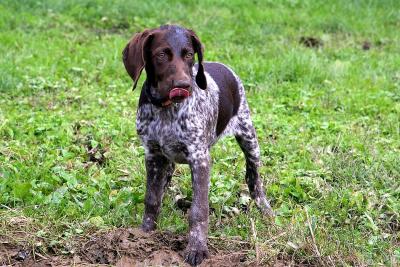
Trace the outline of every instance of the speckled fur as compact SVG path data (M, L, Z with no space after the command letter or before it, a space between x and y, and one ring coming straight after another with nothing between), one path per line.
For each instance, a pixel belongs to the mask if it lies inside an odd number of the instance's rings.
M240 80L231 69L221 63L203 62L203 46L195 32L177 25L163 25L158 28L145 30L136 34L124 48L122 60L127 71L134 83L133 88L137 85L141 72L145 68L147 76L140 96L137 114L137 131L145 148L145 158L147 175L146 180L145 210L142 226L143 231L155 230L164 192L173 175L176 163L189 164L191 170L193 195L189 216L189 226L188 243L185 253L185 261L192 265L199 265L208 255L207 240L209 208L208 195L210 183L210 170L211 166L210 149L223 135L234 135L245 155L246 161L246 180L251 196L263 214L271 215L272 211L266 198L258 169L260 162L260 153L255 130L252 124L243 86ZM175 92L186 92L183 98ZM194 65L196 54L198 63Z
M260 153L255 131L251 121L249 108L245 96L244 88L239 78L234 74L239 85L240 104L237 114L231 118L227 126L218 137L216 131L220 90L210 74L205 72L208 86L206 90L199 89L194 80L192 95L181 103L166 107L158 107L149 103L143 105L138 108L136 124L138 133L146 150L147 180L146 207L142 226L146 230L153 230L159 213L163 192L172 175L175 163L185 163L190 165L192 173L193 195L193 201L189 216L190 229L188 246L186 250L186 260L193 265L198 264L204 258L208 256L207 242L208 220L209 209L208 202L208 197L211 161L209 152L212 145L216 143L218 139L225 135L234 135L243 151L246 158L246 180L252 197L261 211L269 216L273 213L265 196L263 186L258 171L260 163ZM193 80L197 70L193 68Z

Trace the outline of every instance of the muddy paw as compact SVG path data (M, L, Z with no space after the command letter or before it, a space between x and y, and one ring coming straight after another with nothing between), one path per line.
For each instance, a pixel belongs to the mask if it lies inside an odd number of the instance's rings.
M209 253L207 248L199 249L190 249L188 248L185 253L185 261L192 266L196 266L202 263L203 260L209 257Z
M156 223L150 218L146 218L145 220L144 218L142 225L141 224L141 228L144 232L148 232L153 231L156 229Z

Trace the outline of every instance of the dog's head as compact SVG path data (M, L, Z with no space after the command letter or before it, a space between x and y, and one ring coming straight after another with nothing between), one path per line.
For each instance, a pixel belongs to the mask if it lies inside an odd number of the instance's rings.
M156 89L156 93L159 98L166 99L176 102L180 102L189 95L192 89L193 75L192 68L195 61L195 53L197 56L199 65L195 80L198 86L202 89L206 89L207 85L203 64L202 44L197 36L193 31L174 25L166 25L158 28L137 33L126 46L123 52L123 62L128 73L134 82L134 90L144 67L147 74L147 82L149 86Z

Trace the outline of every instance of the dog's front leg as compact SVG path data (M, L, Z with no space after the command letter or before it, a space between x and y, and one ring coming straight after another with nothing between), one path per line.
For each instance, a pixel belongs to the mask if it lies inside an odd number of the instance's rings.
M211 163L209 153L208 151L204 153L198 153L203 155L202 156L193 160L190 165L192 176L192 182L193 196L192 203L189 215L189 227L190 227L188 243L186 250L185 259L190 265L199 265L203 260L209 256L207 245L208 223L209 207L208 198L210 174L210 165Z
M146 163L147 179L145 199L145 213L143 218L142 229L147 232L156 229L156 224L157 218L159 213L164 191L170 180L174 171L174 164L161 154L155 153L146 153Z

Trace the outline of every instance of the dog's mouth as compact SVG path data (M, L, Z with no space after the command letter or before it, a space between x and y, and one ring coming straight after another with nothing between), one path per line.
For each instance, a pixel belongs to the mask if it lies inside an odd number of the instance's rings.
M185 99L190 96L190 92L188 89L182 88L173 88L169 93L169 98L172 102L176 103L180 103L181 102Z

